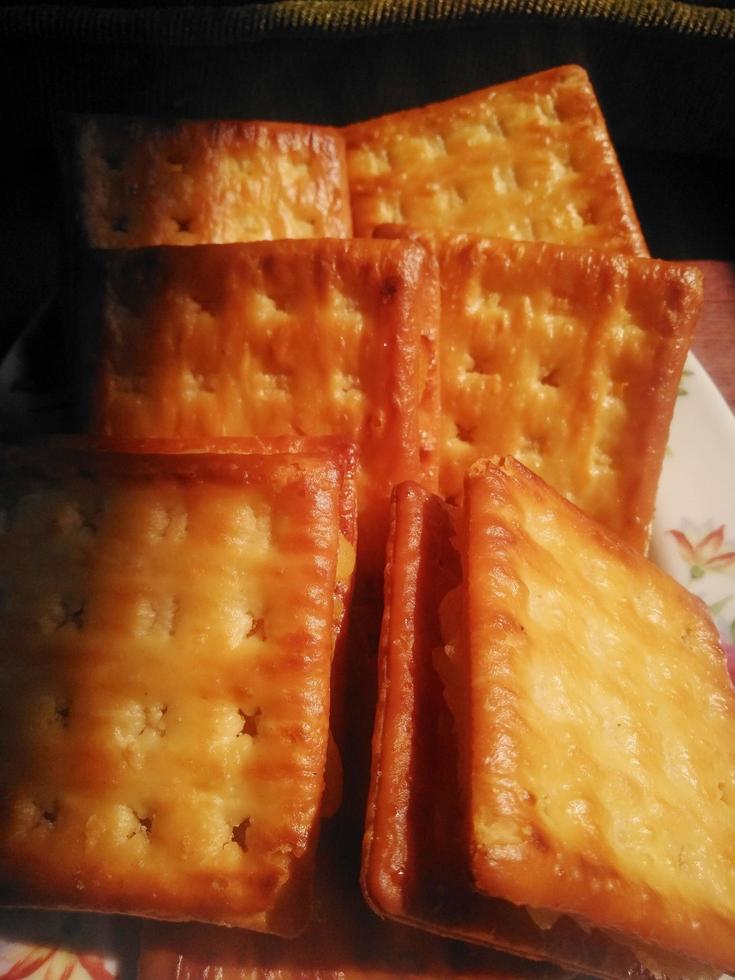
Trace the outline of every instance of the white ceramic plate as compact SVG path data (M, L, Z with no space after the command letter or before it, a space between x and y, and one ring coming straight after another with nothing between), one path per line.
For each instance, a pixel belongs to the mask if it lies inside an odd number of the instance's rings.
M123 925L108 917L68 913L12 910L0 913L0 980L115 980L133 980L135 973L134 953L135 941L130 932L131 924ZM130 956L125 952L126 946L130 951Z
M666 571L708 604L722 637L731 672L735 682L735 418L702 366L690 355L683 377L661 480L650 555ZM134 942L125 927L106 918L59 913L12 912L0 914L0 977L29 980L109 980L135 977Z
M735 683L735 418L719 392L696 358L690 354L682 379L659 488L651 546L651 558L674 578L705 601L719 629L728 660L731 676Z

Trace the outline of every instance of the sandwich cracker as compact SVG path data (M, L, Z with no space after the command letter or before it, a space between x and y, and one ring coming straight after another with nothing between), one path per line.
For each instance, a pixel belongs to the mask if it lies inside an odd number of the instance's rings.
M289 935L299 931L308 916L310 882L324 787L329 725L329 693L342 474L339 466L323 455L136 455L64 450L7 451L2 471L2 614L0 621L3 677L0 770L4 805L0 833L0 877L5 903L122 912L172 919L200 919Z
M469 702L467 722L469 843L474 881L481 892L532 908L562 911L638 943L659 946L725 970L735 967L735 831L735 700L716 630L700 600L596 525L511 458L497 466L480 462L469 471L465 501L466 672Z
M590 81L583 68L568 65L431 105L416 108L344 127L355 235L368 235L381 223L401 223L425 228L450 229L504 238L572 244L637 255L648 254L626 185Z
M213 121L162 121L111 116L75 117L71 122L65 150L70 167L69 188L79 240L90 248L136 248L154 245L187 245L285 238L350 237L352 229L346 173L344 140L334 128L275 122Z
M693 266L538 243L521 243L436 232L413 234L434 245L439 263L441 288L441 401L440 492L449 499L460 499L465 471L474 460L498 454L511 454L588 513L642 551L647 546L658 480L681 373L702 300L702 274ZM386 226L380 235L411 235L409 230Z
M727 800L732 772L732 697L715 633L700 603L511 459L499 469L483 462L472 467L462 509L448 505L414 484L396 488L391 520L371 779L363 853L362 889L377 913L435 932L603 978L709 980L729 965L731 915L708 917L681 901L689 889L686 848L701 852L702 836L721 851L712 868L722 877L712 890L707 864L693 890L719 903L730 886ZM657 742L671 752L662 759L641 751L639 767L629 765L625 754ZM670 676L692 676L680 706ZM570 667L569 648L590 646L590 664L578 657ZM669 912L687 939L658 928ZM652 792L639 812L634 779ZM647 634L635 623L638 609L651 613ZM580 856L563 851L569 839L584 846ZM617 900L628 907L627 921L611 912ZM644 859L635 854L636 837L649 843ZM611 620L609 610L619 598L628 605ZM663 879L672 885L671 894L653 893ZM558 831L543 822L550 813L559 819ZM713 740L719 740L711 769L707 763ZM662 846L674 855L673 865L661 860ZM599 841L589 831L596 819L602 829ZM701 821L699 835L689 835L690 824ZM690 726L686 715L706 715ZM700 927L708 938L696 949ZM531 626L525 610L539 611ZM710 735L710 715L719 716ZM698 788L687 784L696 772ZM677 730L669 740L672 716ZM535 666L543 657L545 673Z
M373 563L381 568L390 488L405 479L417 479L432 487L437 480L438 380L437 376L438 284L435 259L422 245L408 242L324 240L158 249L111 253L105 258L104 294L97 314L105 331L92 430L105 436L166 437L186 436L339 437L357 444L359 507L365 529L361 546L373 550Z

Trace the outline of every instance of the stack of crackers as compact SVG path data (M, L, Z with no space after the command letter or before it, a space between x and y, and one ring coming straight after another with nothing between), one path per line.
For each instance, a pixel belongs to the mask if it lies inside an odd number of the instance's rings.
M0 485L0 630L5 681L0 729L0 877L6 904L98 910L211 925L146 925L138 978L563 977L709 977L735 967L735 701L708 611L645 559L657 486L678 383L701 303L701 275L691 266L650 258L592 87L582 68L563 67L436 104L337 129L283 123L73 119L63 149L71 215L72 321L90 394L86 436L4 449Z

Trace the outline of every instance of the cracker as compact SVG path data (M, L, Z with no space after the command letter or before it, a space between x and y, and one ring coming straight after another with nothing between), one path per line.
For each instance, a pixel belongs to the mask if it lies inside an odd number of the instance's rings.
M733 701L715 632L699 602L557 495L516 462L506 461L502 472L481 463L472 468L464 512L409 484L396 490L388 560L371 783L363 859L363 889L377 912L424 928L603 977L699 977L713 974L702 961L726 969L732 942L718 921L698 947L673 932L655 932L667 899L646 893L649 864L633 875L623 861L606 865L616 845L592 844L576 862L554 848L553 831L536 816L555 807L563 830L576 821L584 834L584 807L570 807L581 780L590 812L617 831L622 853L648 820L650 864L657 862L656 836L678 835L685 849L699 844L713 824L720 824L713 870L730 879L727 806L717 797L732 785ZM661 747L671 738L673 767L689 748L701 759L709 789L702 804L680 772L661 797L661 758L644 758L637 774L653 790L647 807L631 797L625 755L633 716ZM531 641L543 649L544 665L520 690L513 681L525 662L540 663L542 654L530 650ZM592 664L564 659L580 634L589 642ZM684 902L678 906L678 925L696 937L701 908L692 920ZM664 676L672 671L692 678L683 700ZM649 634L642 650L635 605L650 612ZM626 922L608 917L615 893L628 910ZM704 834L692 838L689 826L708 808ZM670 807L683 786L692 811ZM687 870L674 867L680 893L687 894ZM541 613L531 625L521 611L533 604ZM723 772L706 761L712 748ZM609 617L617 598L626 607ZM700 894L710 886L707 876L699 882ZM627 712L620 710L621 696L630 700ZM711 733L711 715L720 717Z
M350 125L344 129L355 235L369 235L380 223L404 223L426 228L450 229L510 239L539 240L593 247L635 255L648 255L635 212L601 112L587 74L577 65L554 69L441 102Z
M374 563L381 567L390 487L407 478L435 484L437 468L438 393L437 372L438 286L435 259L416 243L324 240L155 249L108 254L106 265L106 290L100 315L107 334L100 369L94 430L105 435L142 437L332 435L355 442L359 453L359 507L364 530L360 547L372 551Z
M490 950L469 951L461 945L374 916L362 899L353 867L354 858L345 829L328 822L320 840L313 918L304 934L291 941L245 931L190 924L146 923L142 933L137 980L185 980L213 976L221 980L389 980L449 980L476 976L491 980L519 980L536 977L552 980L562 976L552 969L540 970L538 965Z
M338 551L335 585L333 626L334 634L334 653L331 678L330 713L330 728L341 745L344 733L345 690L348 654L348 621L353 592L357 536L357 517L356 456L354 446L332 437L313 438L285 436L268 438L244 437L149 439L104 438L93 440L88 437L65 436L54 438L54 442L74 448L87 447L99 451L150 455L165 454L296 454L309 458L309 463L329 461L339 468L341 476ZM341 783L341 764L339 753L328 754L328 763L333 762L331 769L332 782L335 788L335 809L339 802Z
M735 700L716 630L701 601L609 535L512 459L497 467L479 462L467 475L466 543L469 817L473 876L479 890L520 904L568 912L600 926L731 971L735 966L735 836Z
M72 448L89 448L100 452L154 455L185 454L275 455L294 454L307 459L310 466L321 462L330 463L340 469L339 527L340 534L336 587L335 629L339 630L349 602L357 534L356 452L352 444L331 437L313 438L298 436L286 436L267 438L250 437L150 438L149 439L70 437L54 437L53 442Z
M342 472L325 456L203 454L146 456L38 449L6 452L2 462L2 533L0 537L2 708L0 712L0 879L4 903L113 911L176 919L200 919L290 935L305 924L324 785L329 723L329 691Z
M498 454L513 455L585 511L642 551L647 546L657 487L681 372L702 301L702 276L695 266L544 244L482 239L476 236L433 233L419 236L426 242L433 241L439 262L441 287L441 398L440 493L449 498L460 497L466 469L474 460ZM403 229L383 228L380 234L411 234Z
M452 543L452 520L449 506L417 485L405 483L394 491L385 575L385 598L378 665L378 694L375 716L371 775L363 849L362 884L367 899L377 913L409 921L422 918L419 908L438 904L437 891L426 879L429 864L441 868L444 881L451 881L461 863L457 834L442 832L456 823L448 816L458 804L456 758L445 726L446 712L431 664L432 648L440 644L439 611L443 598L461 582L460 558Z
M91 248L132 248L156 245L185 245L285 238L349 237L352 232L343 138L336 130L326 127L259 121L162 121L111 116L75 117L70 123L65 153L70 157L69 186L80 240Z
M552 960L572 969L607 977L623 977L638 967L635 956L565 919L548 931L508 903L481 896L468 887L470 876L456 722L446 702L451 700L456 718L461 718L462 695L450 694L444 687L457 689L442 644L452 642L461 620L461 558L458 551L459 511L417 486L405 483L395 491L386 572L386 598L380 645L378 697L373 742L373 757L363 852L362 888L375 913L440 934L515 952L535 960Z

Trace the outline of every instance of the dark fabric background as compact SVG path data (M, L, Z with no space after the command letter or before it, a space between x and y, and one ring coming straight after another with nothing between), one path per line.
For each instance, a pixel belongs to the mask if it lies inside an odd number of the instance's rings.
M6 131L21 146L49 140L57 112L66 110L259 117L340 123L448 96L558 64L576 62L589 69L617 143L735 158L735 12L724 7L691 5L671 0L433 0L277 0L271 3L119 8L96 5L29 5L0 7L0 96Z
M60 114L68 112L111 112L199 117L268 118L338 124L444 98L563 63L578 63L590 71L652 252L664 258L735 258L735 13L732 2L704 6L666 0L287 0L266 3L191 5L122 3L114 8L100 4L0 4L0 110L4 139L0 193L0 356L34 308L54 290L59 264L59 181L53 140Z

